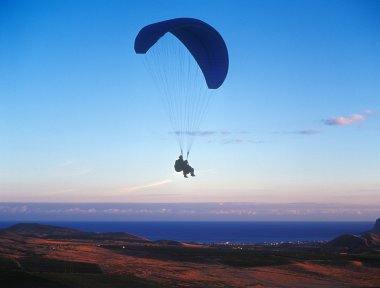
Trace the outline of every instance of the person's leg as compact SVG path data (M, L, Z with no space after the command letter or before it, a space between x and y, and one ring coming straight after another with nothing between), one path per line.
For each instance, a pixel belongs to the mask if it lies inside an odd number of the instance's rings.
M187 178L187 174L188 174L192 171L189 171L189 166L185 166L187 167L184 167L183 172L185 178Z

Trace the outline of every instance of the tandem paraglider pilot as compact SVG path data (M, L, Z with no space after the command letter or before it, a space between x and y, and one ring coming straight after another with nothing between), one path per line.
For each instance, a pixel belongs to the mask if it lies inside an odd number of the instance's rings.
M189 164L187 160L183 160L183 156L181 155L180 154L179 159L176 160L175 163L174 167L177 172L179 172L183 171L183 174L185 178L188 178L187 174L189 174L194 177L195 176L194 171L194 170Z

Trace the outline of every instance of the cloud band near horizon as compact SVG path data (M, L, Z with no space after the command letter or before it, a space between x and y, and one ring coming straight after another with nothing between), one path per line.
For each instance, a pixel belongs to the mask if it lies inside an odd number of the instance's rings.
M337 204L307 203L270 204L248 203L230 203L130 203L0 203L0 216L3 221L46 221L47 218L51 221L133 221L236 221L371 221L379 217L380 209L378 205L359 205Z

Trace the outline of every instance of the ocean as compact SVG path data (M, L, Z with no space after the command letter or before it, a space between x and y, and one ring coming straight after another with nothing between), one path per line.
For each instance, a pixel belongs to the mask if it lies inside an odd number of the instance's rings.
M296 241L309 241L330 240L342 234L348 233L357 234L372 229L374 222L154 222L150 222L38 222L44 224L62 226L79 229L83 231L100 232L125 232L144 237L153 240L175 240L185 242L212 243L221 243L225 242L236 243L254 243ZM5 228L19 222L6 222L4 221L0 223L0 228Z

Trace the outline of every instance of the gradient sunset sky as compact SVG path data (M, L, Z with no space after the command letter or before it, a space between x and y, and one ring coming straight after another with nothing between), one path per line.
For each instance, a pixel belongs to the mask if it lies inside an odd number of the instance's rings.
M1 0L0 5L0 202L101 202L123 203L250 202L271 204L306 203L380 206L380 1L321 0L317 1L121 1L95 1ZM229 50L230 68L226 81L213 95L213 100L201 129L206 136L197 138L192 150L191 163L198 177L187 179L173 169L174 160L178 157L178 148L156 90L140 56L135 54L133 47L136 34L144 25L176 17L189 17L201 19L216 28L224 38Z

